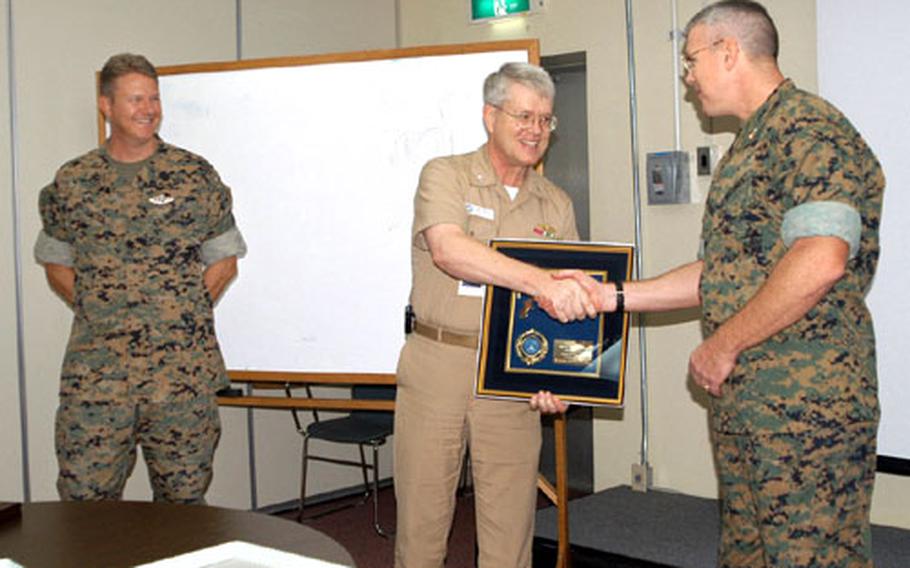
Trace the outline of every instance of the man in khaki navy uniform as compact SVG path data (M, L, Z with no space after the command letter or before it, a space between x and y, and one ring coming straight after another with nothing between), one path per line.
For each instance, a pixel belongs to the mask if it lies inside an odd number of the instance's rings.
M704 8L688 23L683 58L686 82L694 89L707 116L732 115L744 121L741 130L716 169L705 208L700 259L651 280L627 283L621 293L626 309L645 312L702 305L705 340L690 356L689 372L698 389L710 394L712 441L720 488L722 531L719 565L726 567L792 566L853 567L872 566L869 513L875 469L878 408L873 326L864 298L873 277L879 253L878 237L884 178L876 157L846 118L827 101L797 88L779 71L777 31L766 10L755 2L725 1ZM618 296L614 284L601 285L575 271L571 274L593 294L599 309L616 310Z
M237 272L237 257L245 254L245 245L232 216L230 191L205 159L160 141L156 134L162 118L156 69L142 56L121 53L109 59L101 73L99 106L110 126L110 137L103 146L64 164L39 198L43 227L35 247L36 258L44 265L50 285L74 310L74 320L63 366L56 424L56 448L59 467L57 490L64 500L119 499L135 462L137 444L142 446L155 500L189 503L201 502L212 478L212 460L221 430L215 392L229 384L215 334L211 307Z
M412 248L413 285L411 295L416 321L399 358L395 423L395 487L398 506L395 565L399 568L443 567L457 484L466 444L471 453L480 567L485 568L530 567L540 436L539 414L524 403L476 399L473 395L481 306L481 285L490 283L532 295L551 315L565 321L594 314L593 305L576 281L557 281L541 269L513 260L487 247L486 242L494 237L578 239L572 203L567 195L532 169L544 155L556 120L552 113L554 86L546 72L534 65L511 63L489 76L484 85L483 121L488 134L488 143L473 153L431 160L423 169L415 199Z

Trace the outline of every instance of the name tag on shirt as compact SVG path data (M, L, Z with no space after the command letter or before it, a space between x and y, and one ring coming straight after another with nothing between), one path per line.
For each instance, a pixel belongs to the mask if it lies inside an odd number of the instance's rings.
M495 214L493 209L484 207L471 203L466 203L465 208L468 214L471 215L476 216L492 221L494 220Z
M485 285L461 280L458 286L458 295L461 296L474 297L483 298L485 291Z

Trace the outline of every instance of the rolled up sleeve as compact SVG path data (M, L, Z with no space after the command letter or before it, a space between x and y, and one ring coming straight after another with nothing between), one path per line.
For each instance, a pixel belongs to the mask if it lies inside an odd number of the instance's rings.
M57 264L65 266L72 267L74 263L74 258L72 246L68 243L50 236L43 229L39 233L34 246L34 255L37 262L43 264Z
M231 256L235 256L241 258L247 254L247 246L240 231L235 225L219 235L202 243L200 252L203 263L208 266L218 261Z
M859 249L862 226L860 214L853 206L842 202L834 201L810 201L794 207L785 213L781 229L784 243L789 248L795 240L803 237L824 236L831 236L840 238L848 244L851 260Z

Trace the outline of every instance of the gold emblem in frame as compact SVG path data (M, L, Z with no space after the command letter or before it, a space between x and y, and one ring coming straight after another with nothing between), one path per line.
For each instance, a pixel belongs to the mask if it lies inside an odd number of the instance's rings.
M531 366L543 360L546 356L549 350L549 343L546 337L540 332L532 328L519 335L515 342L516 351L520 359L527 365Z

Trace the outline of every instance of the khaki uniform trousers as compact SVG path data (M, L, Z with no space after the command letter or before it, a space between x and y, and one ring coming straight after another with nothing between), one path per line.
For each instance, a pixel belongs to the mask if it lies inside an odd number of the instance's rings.
M399 359L395 423L395 461L394 476L398 515L396 532L395 567L400 568L441 568L445 561L447 541L455 507L455 494L467 443L471 454L480 568L530 568L536 498L536 481L541 441L539 414L524 403L476 399L473 394L476 350L441 343L411 333Z

